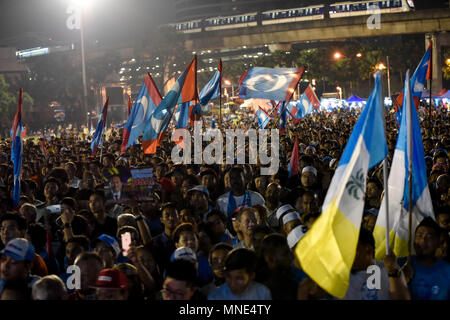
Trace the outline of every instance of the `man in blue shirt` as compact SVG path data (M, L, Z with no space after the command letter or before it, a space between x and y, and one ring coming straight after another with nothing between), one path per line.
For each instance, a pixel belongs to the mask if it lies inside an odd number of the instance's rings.
M441 259L438 259L435 255L436 250L440 244L440 226L431 218L427 216L419 225L416 229L414 243L414 247L416 252L415 256L411 257L411 265L413 269L413 276L409 284L412 300L450 300L450 264Z

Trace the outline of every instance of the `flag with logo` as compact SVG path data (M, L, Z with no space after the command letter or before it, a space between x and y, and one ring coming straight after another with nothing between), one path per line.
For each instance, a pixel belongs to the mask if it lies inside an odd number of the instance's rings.
M256 98L283 101L289 101L295 90L304 72L305 68L303 66L299 68L277 68L255 67L251 69L241 77L240 81L241 86L240 91L240 99L247 99Z
M128 147L134 145L136 141L143 132L146 125L149 122L150 116L162 100L161 94L149 73L148 73L140 90L133 106L130 111L130 113L125 124L122 139L121 151L123 154ZM131 100L129 97L129 104Z
M381 71L375 75L375 87L369 98L367 103L354 127L331 182L322 207L322 213L295 248L295 254L299 260L303 269L313 281L330 294L339 298L343 298L348 290L350 272L354 261L364 206L364 199L368 171L385 158L388 151L385 136L383 120L383 104L381 78Z
M190 110L189 106L192 102L186 102L177 106L174 115L175 124L174 135L179 137L179 139L178 140L174 140L174 142L184 149L184 141L187 137L187 131L189 116L189 110Z
M420 100L425 85L425 81L431 79L431 73L432 67L431 63L432 49L432 41L430 41L428 48L420 62L411 78L411 94L419 98Z
M98 123L92 139L91 144L92 156L95 156L97 151L98 147L101 143L103 132L106 126L107 113L108 109L109 97L108 97L102 110L102 113Z
M15 208L19 206L20 198L20 180L21 174L22 154L23 150L22 131L22 103L23 95L22 88L20 88L19 93L17 111L14 118L13 123L12 129L13 129L12 139L11 160L13 164L14 185L13 194L13 203Z
M182 73L173 86L151 115L149 121L144 130L143 141L144 154L152 154L156 152L156 148L160 145L161 141L173 115L175 106L189 101L198 100L197 85L197 58L196 55L184 72Z
M411 236L422 219L428 216L434 218L433 209L430 193L428 186L425 159L423 145L418 116L415 108L411 89L412 81L409 81L409 69L405 81L405 93L403 103L404 108L401 117L400 127L389 176L388 181L389 209L389 246L397 257L405 257L409 255L408 248L409 204L412 203L412 215ZM386 247L386 209L385 202L382 201L374 231L374 235L376 244L376 259L383 259L385 254ZM410 165L412 168L412 187L411 191L412 199L409 198L409 171Z
M259 126L259 129L265 129L266 125L269 123L270 119L270 117L262 108L258 106L258 108L256 111L256 115Z

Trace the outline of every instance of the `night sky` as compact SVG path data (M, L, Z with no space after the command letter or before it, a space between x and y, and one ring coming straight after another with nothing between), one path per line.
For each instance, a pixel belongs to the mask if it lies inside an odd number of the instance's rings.
M101 42L124 41L137 32L145 32L158 25L168 22L172 17L173 13L172 0L91 0L91 5L86 12L85 25L86 39L95 39ZM30 36L37 35L41 38L50 38L59 43L68 43L79 38L79 32L69 30L66 26L66 21L69 16L66 12L70 0L0 0L0 46L7 46L11 44L12 39L27 38L26 34Z

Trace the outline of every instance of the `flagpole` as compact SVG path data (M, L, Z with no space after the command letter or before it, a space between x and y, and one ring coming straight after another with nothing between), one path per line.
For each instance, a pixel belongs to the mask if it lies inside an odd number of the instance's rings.
M413 159L412 148L412 114L411 110L413 106L411 104L411 98L410 79L409 70L407 70L407 82L404 99L407 99L404 105L405 110L407 118L407 151L408 167L409 177L408 175L409 187L408 193L409 197L409 209L408 232L408 263L411 259L412 241L412 234L411 236L412 228L412 177L412 170L413 166L412 163Z
M388 182L387 155L386 157L383 161L383 173L384 195L384 199L386 211L385 210L386 218L385 216L386 224L386 255L389 255L390 236L389 219L389 211ZM385 137L386 135L386 127L385 108L383 100L381 96L381 101L383 122ZM381 78L381 82L383 80L382 76ZM381 88L383 88L383 85L381 85Z
M432 76L433 69L432 66L432 58L433 54L432 50L432 46L431 44L430 61L429 59L430 73L430 77L429 98L429 119L430 129L432 126L431 122L432 114Z

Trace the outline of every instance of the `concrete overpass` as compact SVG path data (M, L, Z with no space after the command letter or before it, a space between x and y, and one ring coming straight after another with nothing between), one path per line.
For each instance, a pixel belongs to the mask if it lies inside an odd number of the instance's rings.
M229 49L247 46L279 45L317 41L346 40L344 39L412 34L426 34L425 45L432 39L434 40L433 51L433 87L441 88L442 84L440 67L442 64L440 52L441 46L450 46L450 34L446 32L450 30L450 9L433 9L387 14L381 14L379 29L369 29L367 23L369 15L350 17L296 22L276 24L216 31L203 31L199 33L185 34L185 46L187 50L194 51L209 49Z

